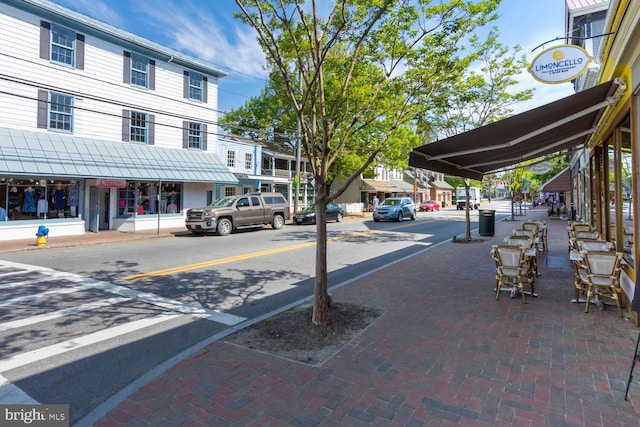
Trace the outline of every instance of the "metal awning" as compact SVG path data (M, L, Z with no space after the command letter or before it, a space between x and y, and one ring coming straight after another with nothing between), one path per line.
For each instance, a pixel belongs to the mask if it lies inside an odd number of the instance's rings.
M539 189L540 192L566 192L571 190L571 182L570 169L567 167L543 184Z
M562 99L491 124L448 138L414 148L410 153L409 166L441 172L457 176L481 180L484 174L510 165L584 144L597 129L598 124L606 108L615 103L626 89L626 85L618 78Z
M362 179L362 189L366 191L371 191L387 193L397 193L412 192L414 187L410 184L398 180L382 181L371 179Z
M131 180L154 180L192 182L212 182L230 184L237 184L238 180L213 153L180 149L172 149L131 143L106 141L52 133L0 128L0 172L12 175L54 176L80 178L115 178Z
M447 183L447 182L439 180L435 180L430 183L432 187L434 187L438 189L451 190L453 190L454 187Z

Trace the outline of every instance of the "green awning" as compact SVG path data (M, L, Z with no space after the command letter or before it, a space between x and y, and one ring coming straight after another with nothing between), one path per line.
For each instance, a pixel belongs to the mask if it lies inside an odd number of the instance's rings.
M11 175L39 175L78 178L115 178L131 180L154 180L192 182L212 182L230 184L237 184L238 180L213 153L191 150L162 148L154 146L123 142L106 141L48 132L38 132L4 128L0 128L0 172Z

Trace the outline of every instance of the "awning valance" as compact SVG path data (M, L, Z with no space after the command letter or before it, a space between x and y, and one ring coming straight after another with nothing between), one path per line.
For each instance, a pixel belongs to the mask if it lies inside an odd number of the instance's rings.
M541 156L584 144L597 129L598 122L607 107L616 102L626 87L624 83L616 79L562 99L508 118L464 133L415 148L410 153L409 166L446 173L451 175L481 180L485 173Z
M372 191L386 193L399 193L412 192L414 187L410 184L403 181L398 180L382 181L370 179L363 179L362 182L363 182L362 189L366 191Z
M201 182L211 182L231 184L237 184L238 180L218 158L215 154L201 151L163 148L139 144L99 140L59 134L0 128L0 171L5 174L44 176L60 176L78 178L115 178L131 180Z
M447 183L447 182L439 180L435 180L431 182L431 186L442 190L453 190L454 187Z
M570 191L571 187L570 169L567 167L546 182L540 187L539 191L544 192L565 192Z

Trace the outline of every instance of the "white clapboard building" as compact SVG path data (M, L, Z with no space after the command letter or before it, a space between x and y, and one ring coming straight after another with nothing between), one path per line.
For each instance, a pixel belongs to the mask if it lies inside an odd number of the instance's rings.
M0 241L33 237L39 226L44 224L54 235L67 235L113 229L128 231L183 226L186 208L203 205L219 196L227 187L237 185L238 180L217 156L218 80L227 74L212 66L143 38L44 0L0 0L0 221Z

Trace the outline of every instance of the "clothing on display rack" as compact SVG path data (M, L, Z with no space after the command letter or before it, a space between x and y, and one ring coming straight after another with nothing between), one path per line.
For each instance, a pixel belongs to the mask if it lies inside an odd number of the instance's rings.
M59 210L63 210L65 206L66 193L60 184L59 183L54 192L53 199L54 209Z
M46 186L38 187L37 194L37 216L45 215L48 211L47 188Z
M24 199L22 207L22 213L36 213L35 190L30 186L24 190Z

